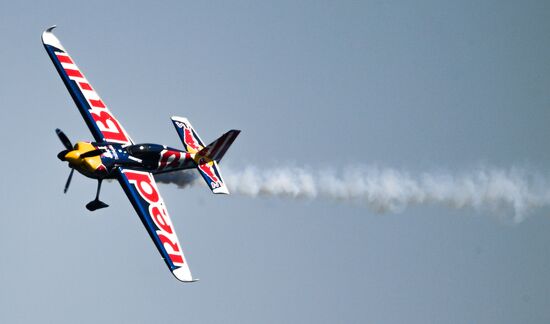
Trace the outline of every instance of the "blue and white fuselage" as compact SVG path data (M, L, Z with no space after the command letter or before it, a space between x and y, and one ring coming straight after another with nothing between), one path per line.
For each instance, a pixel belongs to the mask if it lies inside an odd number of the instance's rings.
M137 170L150 172L154 174L193 168L197 167L195 159L198 155L158 144L144 143L140 144L128 145L113 143L77 142L72 151L65 151L60 154L60 159L67 161L78 171L82 174L88 177L98 179L114 178L116 175L115 170L119 167L131 168ZM97 152L97 155L83 158L81 156L90 152Z

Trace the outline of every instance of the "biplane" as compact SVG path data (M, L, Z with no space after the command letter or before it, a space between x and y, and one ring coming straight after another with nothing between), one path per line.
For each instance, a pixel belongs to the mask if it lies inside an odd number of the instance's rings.
M119 182L169 269L178 280L185 282L194 281L171 220L154 178L155 174L196 168L214 194L230 194L222 177L218 164L240 132L239 130L230 130L208 145L204 144L197 133L186 118L174 116L171 119L185 150L176 149L164 145L148 143L135 143L99 96L58 39L52 32L54 25L43 32L42 42L57 71L79 110L93 136L94 141L80 141L73 144L59 128L55 130L65 149L57 155L60 160L66 162L71 170L65 185L64 192L68 190L73 174L75 170L87 177L97 179L97 189L95 199L86 205L87 210L92 211L109 206L99 199L102 181L106 179L115 179Z

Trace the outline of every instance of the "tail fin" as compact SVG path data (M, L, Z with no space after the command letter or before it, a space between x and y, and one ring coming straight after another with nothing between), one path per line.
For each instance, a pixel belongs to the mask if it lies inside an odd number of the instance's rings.
M229 190L225 184L220 172L217 162L223 157L229 147L241 131L236 130L232 130L226 133L212 143L205 147L202 141L187 119L182 117L173 116L171 119L187 152L194 154L194 160L197 165L198 170L212 192L216 194L229 194Z
M223 157L235 139L236 139L240 132L240 130L230 130L210 144L199 151L198 154L207 158L214 161L219 162Z

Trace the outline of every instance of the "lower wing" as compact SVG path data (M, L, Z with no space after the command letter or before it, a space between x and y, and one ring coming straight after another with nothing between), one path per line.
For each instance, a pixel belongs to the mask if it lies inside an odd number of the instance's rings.
M147 231L170 270L177 279L184 282L191 282L195 281L192 276L166 208L155 181L151 173L146 172L120 168L118 172L118 180L135 209Z

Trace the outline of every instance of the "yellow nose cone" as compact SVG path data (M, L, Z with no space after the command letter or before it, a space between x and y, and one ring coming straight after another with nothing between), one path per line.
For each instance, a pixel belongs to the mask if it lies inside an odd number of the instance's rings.
M80 152L76 150L75 150L68 152L65 156L65 158L69 163L74 164L78 164L78 161L80 157Z
M79 142L75 145L75 149L69 152L65 155L65 159L69 162L70 166L77 169L90 172L94 172L96 170L102 165L101 158L97 156L85 158L81 158L81 155L85 153L96 149L92 144L85 142Z

